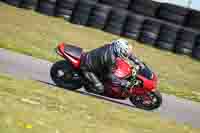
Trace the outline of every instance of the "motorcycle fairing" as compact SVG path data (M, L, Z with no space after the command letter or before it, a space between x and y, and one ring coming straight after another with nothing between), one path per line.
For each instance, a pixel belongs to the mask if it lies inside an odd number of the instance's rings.
M146 77L143 75L138 74L137 77L137 79L141 80L143 82L143 86L141 87L132 88L131 87L130 92L134 94L142 95L148 91L150 92L156 90L157 86L157 76L153 73L152 79L148 79L148 77ZM131 76L132 74L132 69L130 65L124 60L120 58L117 58L116 61L116 67L113 72L114 72L114 73L117 77L121 79L125 79ZM113 94L114 93L119 99L119 97L123 98L127 96L126 95L121 93L120 88L119 88L120 86L117 87L117 86L112 85L112 87L110 87ZM110 91L109 93L111 93ZM121 94L121 97L120 95Z
M132 70L129 64L124 60L120 58L117 58L116 61L116 67L113 72L114 72L114 76L115 74L118 78L123 79L126 77L131 76L132 72Z
M58 47L58 54L59 54L63 57L67 59L73 64L75 68L79 68L80 66L80 61L83 49L82 51L82 48L81 48L67 44L63 43L61 43Z

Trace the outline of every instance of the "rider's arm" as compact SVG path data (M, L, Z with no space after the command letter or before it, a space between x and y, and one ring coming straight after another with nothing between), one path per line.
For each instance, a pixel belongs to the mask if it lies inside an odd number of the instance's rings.
M129 54L129 57L128 58L135 63L135 64L140 65L141 62L140 61L136 56L133 55L135 54Z
M137 65L140 66L141 70L142 69L145 67L142 61L140 61L137 57L132 54L129 54L129 57L127 57Z

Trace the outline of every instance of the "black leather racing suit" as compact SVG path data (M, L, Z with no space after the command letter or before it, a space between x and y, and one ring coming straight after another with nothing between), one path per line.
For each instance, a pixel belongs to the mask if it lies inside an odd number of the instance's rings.
M110 80L115 84L120 85L123 87L126 86L128 81L126 80L122 80L117 77L113 74L112 75L112 71L115 66L115 64L116 56L114 52L111 44L107 44L99 48L97 48L89 52L88 52L83 56L81 64L81 69L85 78L91 83L92 83L95 90L96 91L99 93L103 93L104 89L103 85L101 82L101 80L109 79ZM129 57L129 59L133 61L137 64L138 62L136 58L132 53Z

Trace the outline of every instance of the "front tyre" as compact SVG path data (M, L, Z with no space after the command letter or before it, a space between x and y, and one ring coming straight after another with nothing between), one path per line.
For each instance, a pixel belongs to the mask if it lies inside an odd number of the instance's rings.
M59 85L59 87L71 90L75 90L80 88L82 87L80 78L78 77L74 78L75 71L70 63L65 60L61 60L63 61L59 61L54 64L53 65L50 70L50 74L51 78L58 87Z
M146 110L152 110L156 109L160 107L162 103L162 96L160 92L158 91L154 91L156 92L150 92L144 95L140 96L134 96L130 97L130 100L132 103L133 104L138 108Z

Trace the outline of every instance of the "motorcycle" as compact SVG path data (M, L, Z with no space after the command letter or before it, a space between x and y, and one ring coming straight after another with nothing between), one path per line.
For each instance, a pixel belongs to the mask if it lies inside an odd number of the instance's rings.
M162 97L161 93L157 89L157 75L153 72L150 69L145 63L143 63L144 67L138 69L126 61L120 58L117 58L116 63L116 67L113 73L119 78L127 80L131 82L131 86L126 91L122 91L121 87L111 83L111 81L103 81L105 89L104 93L102 95L113 98L118 99L125 100L128 98L135 107L146 110L153 110L160 107L162 103ZM86 82L82 76L80 68L81 58L85 53L82 48L68 44L60 43L56 49L56 53L65 59L54 63L50 70L50 74L51 78L57 86L71 90L76 90L84 87L86 91L91 92L92 85ZM133 76L136 75L136 79L135 76Z

